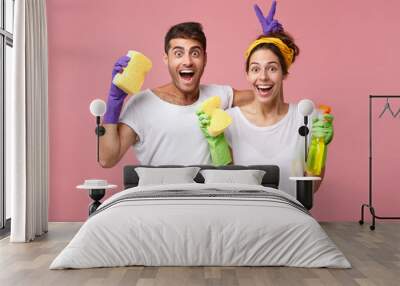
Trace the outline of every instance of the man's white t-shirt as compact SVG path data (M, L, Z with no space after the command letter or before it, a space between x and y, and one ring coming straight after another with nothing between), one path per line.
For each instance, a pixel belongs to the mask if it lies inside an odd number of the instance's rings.
M204 100L212 96L219 96L221 99L221 108L226 109L232 106L233 100L233 90L230 86L216 85L200 85L200 92L198 100L194 103L190 105L184 106L172 104L165 101L160 98L149 89L143 91L131 97L125 105L120 117L119 121L131 127L139 137L139 141L133 146L137 157L141 164L157 165L174 164L182 165L201 164L211 164L211 160L207 141L201 131L196 114L196 111Z
M297 104L290 104L288 112L280 121L273 125L264 127L259 127L250 122L243 114L238 107L227 110L233 120L232 124L225 130L225 135L232 149L233 155L233 160L235 165L247 165L260 164L264 165L269 164L278 165L280 169L280 177L279 188L293 196L296 196L296 185L295 181L288 180L290 176L303 176L304 172L304 137L300 136L298 132L299 127L303 125L304 119L297 111Z

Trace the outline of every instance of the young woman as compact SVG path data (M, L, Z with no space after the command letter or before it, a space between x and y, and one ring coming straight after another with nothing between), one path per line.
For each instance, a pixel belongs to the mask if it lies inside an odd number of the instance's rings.
M278 45L286 45L288 49L292 49L292 63L300 50L284 32L268 37L262 36L251 45L246 54L246 75L255 96L251 103L240 108L233 108L228 111L234 121L224 133L231 146L234 164L241 165L264 164L274 164L280 166L280 188L290 194L295 195L295 184L289 180L289 176L303 176L304 148L304 139L298 134L298 128L302 125L303 117L298 113L296 104L290 104L285 101L283 91L283 81L287 76L289 62L285 62L285 58L280 51Z
M232 150L234 165L274 164L280 166L280 189L296 197L295 181L290 181L289 176L301 176L305 175L304 137L300 136L298 130L303 124L304 118L298 111L297 104L286 102L284 96L283 82L287 77L289 68L299 54L299 49L290 35L284 31L282 26L278 21L273 19L276 5L275 0L266 19L257 5L255 6L257 15L263 27L263 35L251 43L245 54L246 60L246 75L254 94L254 100L246 105L228 110L233 120L232 124L226 129L224 134ZM321 120L312 115L312 124L311 133L323 136L325 143L329 144L333 137L332 116L327 114ZM199 115L201 129L205 131L210 119L204 119L204 115ZM230 154L227 146L224 150L219 150L222 155ZM314 189L316 192L321 181L317 182Z
M244 106L232 108L228 111L234 121L225 131L225 135L232 149L233 163L239 165L274 164L280 166L280 184L279 188L296 197L295 181L290 181L289 176L303 176L305 172L304 145L304 137L300 136L298 130L303 124L304 118L298 111L297 104L285 102L283 83L287 77L289 68L299 54L299 49L290 35L284 31L282 25L272 18L275 11L276 2L274 2L267 18L263 16L260 9L256 6L256 13L263 27L264 34L252 43L245 53L246 61L246 75L255 96L252 102ZM333 136L332 115L326 115L324 119L313 118L311 132L323 134L325 143L329 144ZM315 192L319 187L320 181L315 186Z

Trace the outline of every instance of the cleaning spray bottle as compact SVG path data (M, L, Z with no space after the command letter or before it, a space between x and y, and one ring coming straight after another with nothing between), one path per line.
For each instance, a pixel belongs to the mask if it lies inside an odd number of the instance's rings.
M312 136L308 154L306 165L306 172L314 176L320 176L321 172L325 165L327 150L327 146L324 141L324 133L314 133ZM328 114L331 112L331 108L325 105L322 105L318 107L319 111L318 115L319 119L323 120L323 114Z
M122 73L117 73L113 79L113 83L122 90L128 94L133 94L139 92L144 81L146 75L152 67L152 62L146 56L141 53L136 51L130 50L127 55L131 58L128 64L124 69Z

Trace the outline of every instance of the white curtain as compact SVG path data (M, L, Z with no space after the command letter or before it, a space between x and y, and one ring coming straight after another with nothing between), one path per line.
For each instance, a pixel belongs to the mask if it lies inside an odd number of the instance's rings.
M6 98L6 185L11 191L11 231L10 242L28 242L47 232L48 227L48 87L47 32L45 0L16 0L14 9L15 13L14 24L14 51L13 91L10 97Z

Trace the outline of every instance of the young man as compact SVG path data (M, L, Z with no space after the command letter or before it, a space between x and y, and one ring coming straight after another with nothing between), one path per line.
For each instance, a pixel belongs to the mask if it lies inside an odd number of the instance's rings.
M171 83L152 89L145 90L131 97L126 103L121 114L122 107L126 94L112 83L107 104L107 111L104 117L104 126L107 132L100 138L100 163L104 168L112 167L118 163L130 146L134 147L138 160L143 164L155 165L172 164L188 165L195 164L211 164L210 155L208 144L199 128L196 111L202 102L211 96L220 95L222 108L226 109L234 105L240 105L252 99L253 91L235 91L230 86L214 85L199 85L207 61L206 44L206 38L199 23L188 22L172 26L165 37L164 49L165 49L164 61L168 68L171 78ZM129 61L129 57L121 57L114 66L113 75L122 71Z

